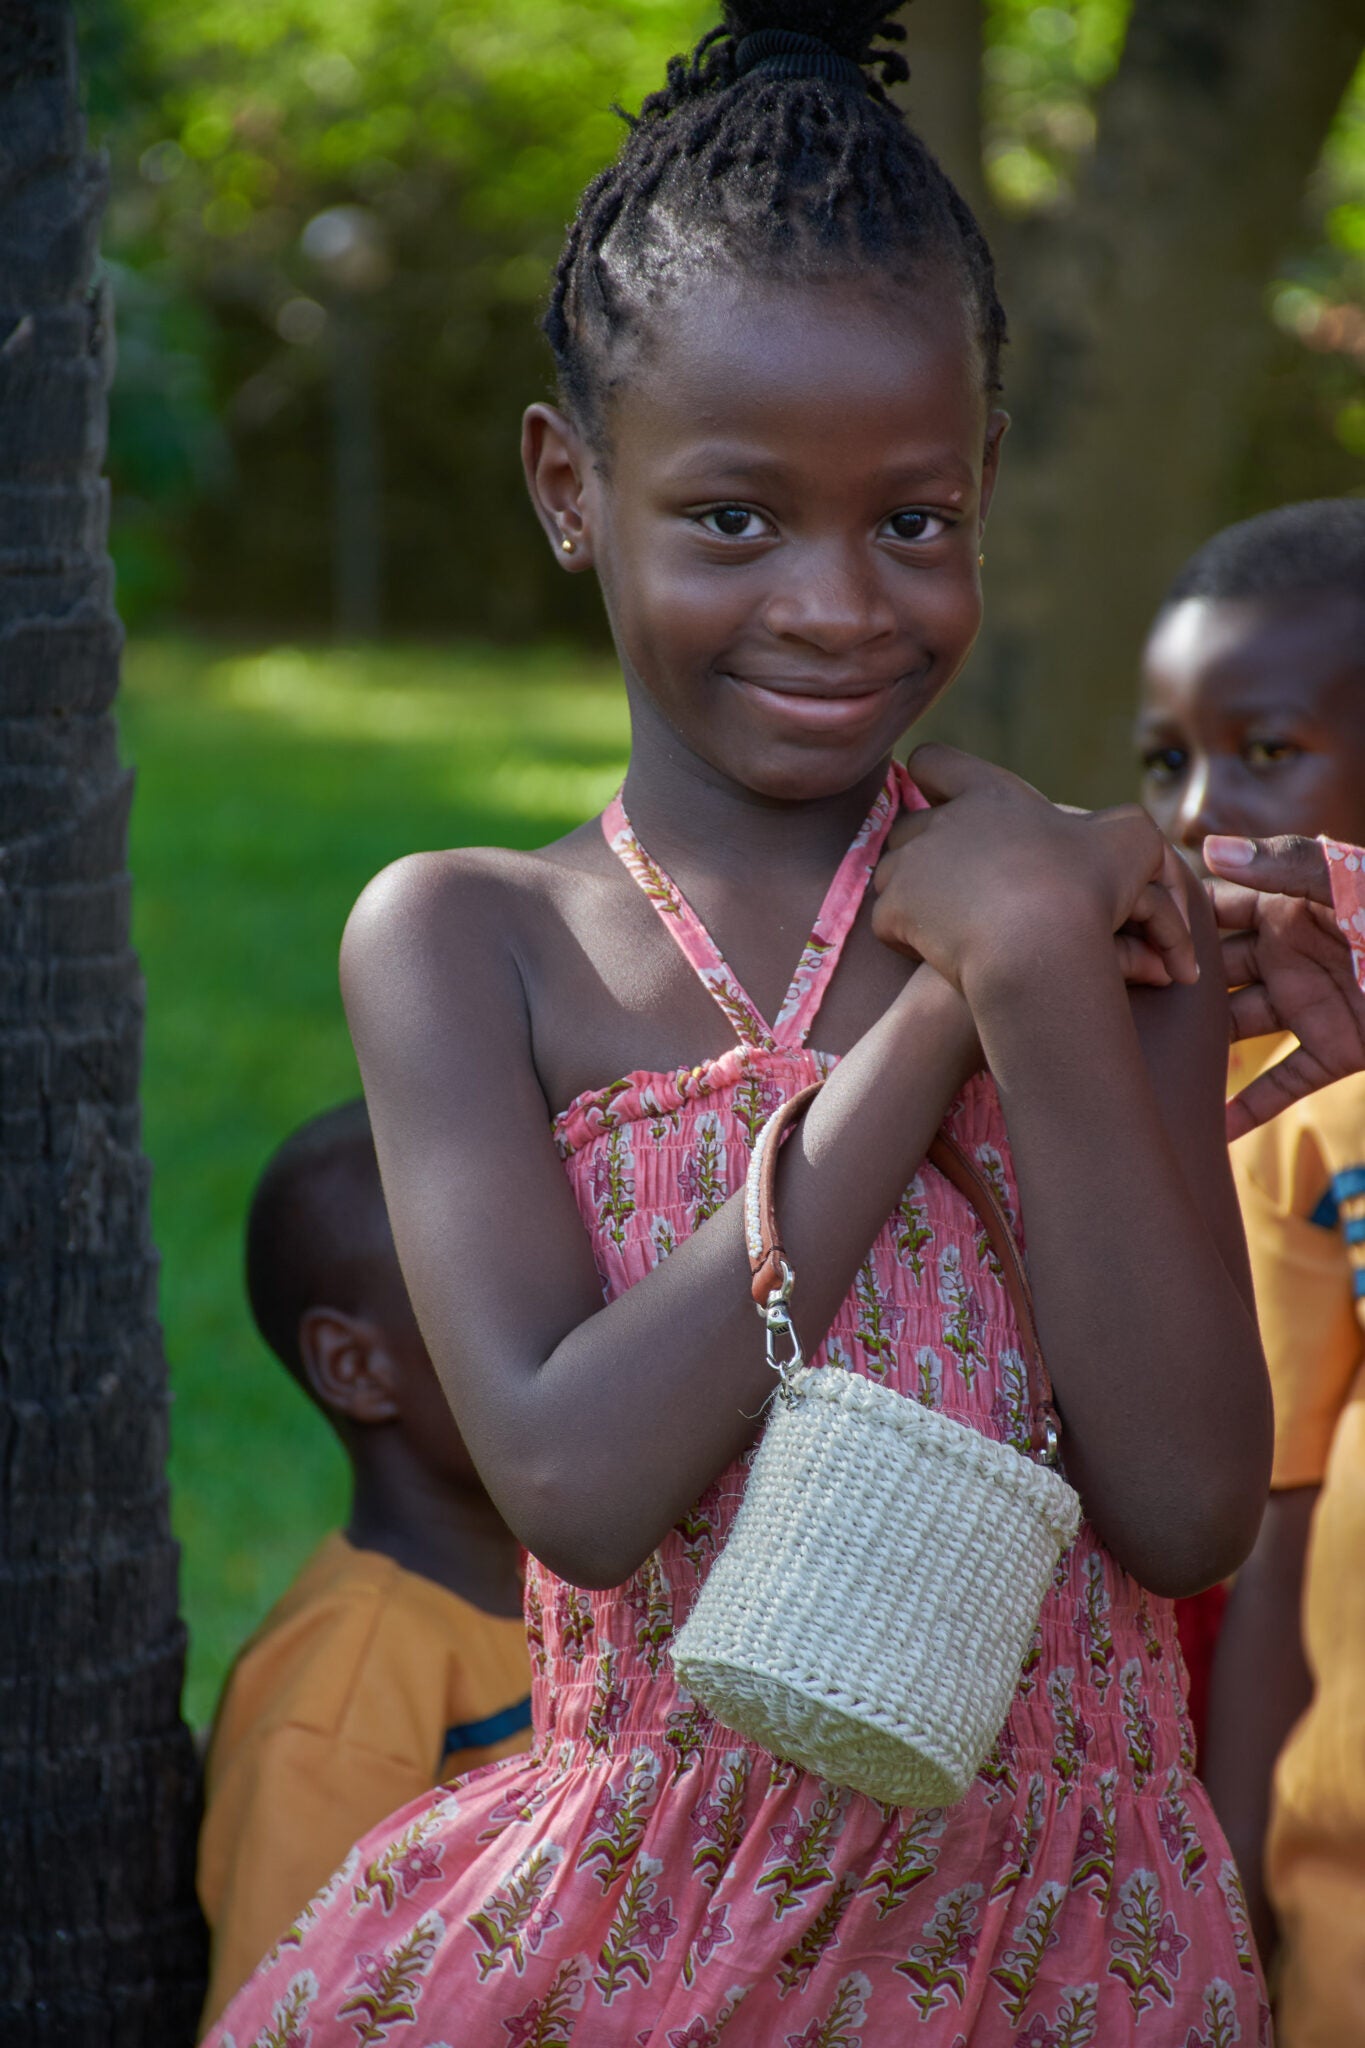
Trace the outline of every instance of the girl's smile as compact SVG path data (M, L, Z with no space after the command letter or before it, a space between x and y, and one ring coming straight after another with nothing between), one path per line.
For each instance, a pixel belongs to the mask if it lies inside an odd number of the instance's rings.
M764 798L826 797L859 786L958 672L980 625L978 550L1006 417L988 413L979 351L961 303L930 274L916 286L833 282L812 288L706 278L631 350L610 402L603 447L592 451L559 415L535 406L528 417L527 464L543 520L558 542L567 522L577 543L570 568L594 566L601 580L631 698L636 747L659 745Z
M829 678L811 677L766 680L755 676L732 675L729 680L759 707L771 711L776 719L813 733L842 734L880 726L894 697L898 681L866 681L855 679L839 687Z

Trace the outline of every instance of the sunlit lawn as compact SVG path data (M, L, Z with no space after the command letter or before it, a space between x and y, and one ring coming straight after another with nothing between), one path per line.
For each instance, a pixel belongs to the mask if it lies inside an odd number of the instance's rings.
M154 1222L163 1261L162 1307L176 1399L172 1477L191 1641L188 1716L206 1721L229 1656L343 1508L343 1464L326 1428L254 1335L240 1282L241 1223L250 1188L268 1152L299 1120L358 1088L336 987L335 950L347 909L369 875L405 850L466 843L539 844L603 804L624 763L625 711L609 665L549 648L515 654L478 648L238 652L160 639L132 644L126 659L121 718L125 752L140 770L132 833L137 935L148 986L144 1134L155 1171Z

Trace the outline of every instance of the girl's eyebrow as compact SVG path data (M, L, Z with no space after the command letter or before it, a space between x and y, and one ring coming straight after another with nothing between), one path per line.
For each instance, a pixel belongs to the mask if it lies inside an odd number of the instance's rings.
M733 447L705 446L684 451L675 462L663 464L663 474L671 480L681 481L694 476L704 476L708 482L727 480L762 481L788 481L795 474L791 465L774 456L738 452Z
M706 444L681 452L675 463L661 465L664 478L681 483L694 476L704 476L708 482L736 481L743 482L792 483L801 481L801 470L793 463L768 452L736 450L733 445ZM944 452L904 461L890 461L865 473L869 479L886 488L910 488L947 484L956 489L975 487L973 468L956 455Z

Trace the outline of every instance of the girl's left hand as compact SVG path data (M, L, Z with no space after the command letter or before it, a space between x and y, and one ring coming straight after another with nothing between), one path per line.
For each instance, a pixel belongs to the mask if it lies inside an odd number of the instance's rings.
M990 971L1008 959L1046 972L1050 934L1070 946L1076 931L1108 929L1125 980L1156 986L1197 981L1198 971L1185 900L1185 872L1178 856L1139 805L1088 813L1061 809L1009 772L937 743L916 749L909 767L932 808L899 818L875 877L874 932L896 950L919 953L959 990L977 962Z

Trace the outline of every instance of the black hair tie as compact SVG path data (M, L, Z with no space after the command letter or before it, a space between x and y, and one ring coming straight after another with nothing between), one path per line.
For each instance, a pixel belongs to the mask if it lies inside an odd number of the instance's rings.
M736 45L737 74L790 79L817 77L833 82L855 85L866 90L869 81L861 66L820 39L797 32L781 29L761 29L746 36Z

